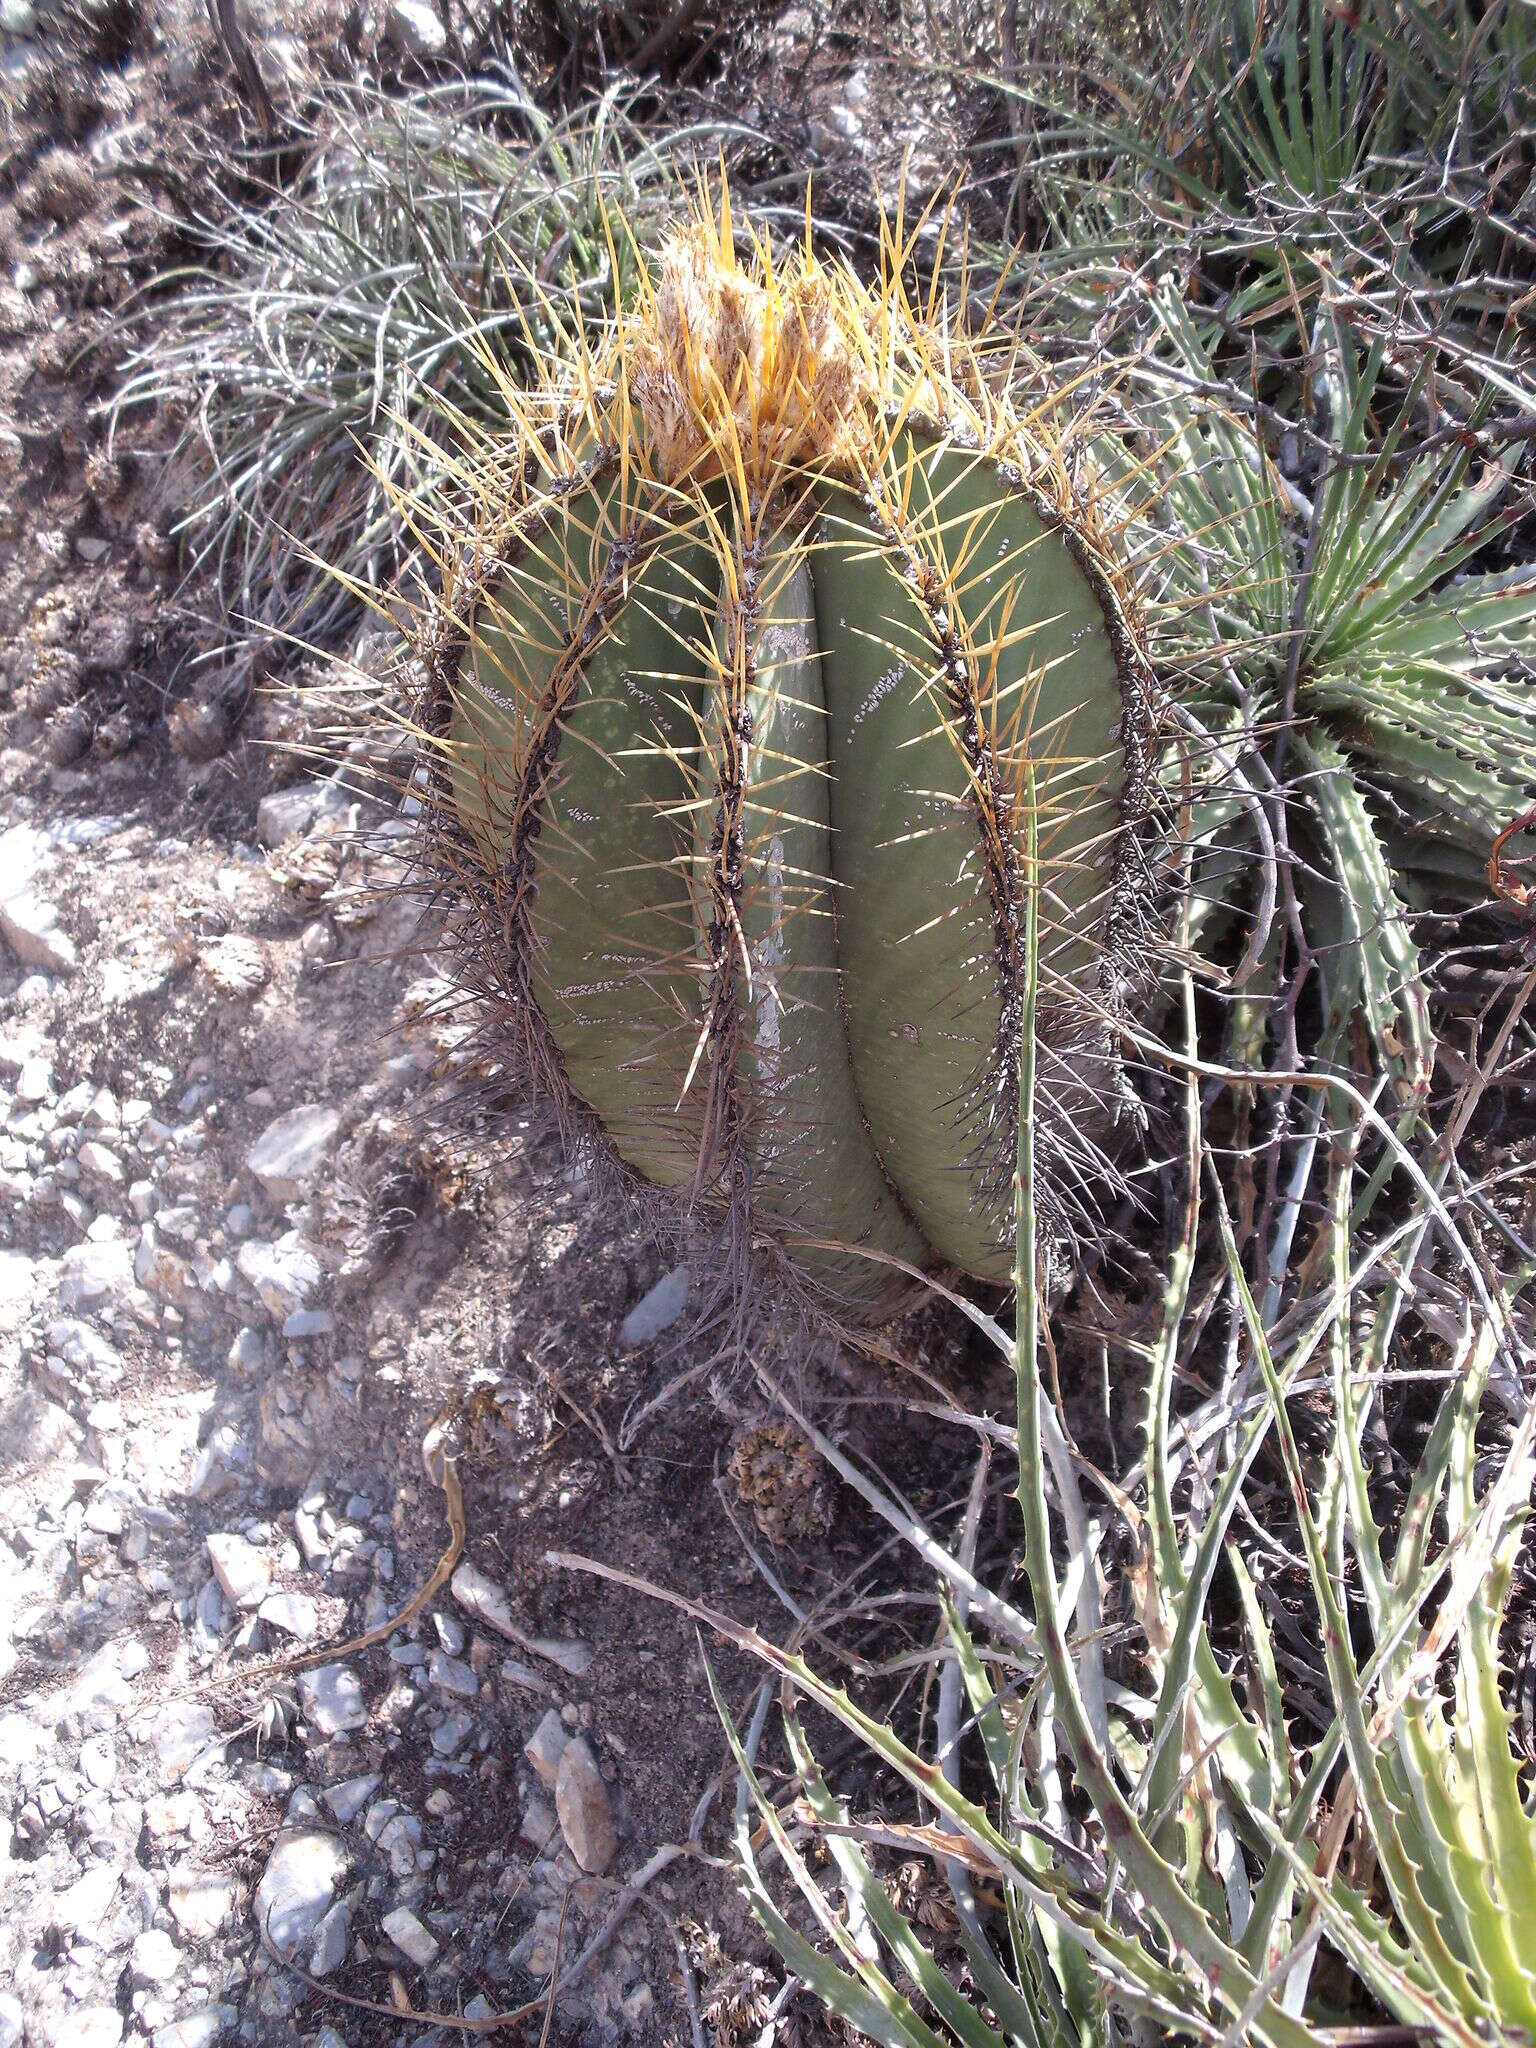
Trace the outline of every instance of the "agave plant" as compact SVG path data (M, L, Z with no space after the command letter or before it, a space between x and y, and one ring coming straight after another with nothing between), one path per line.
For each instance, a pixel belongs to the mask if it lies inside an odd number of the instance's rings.
M1336 310L1319 319L1308 413L1321 467L1310 502L1285 480L1250 420L1226 405L1207 342L1174 290L1154 300L1161 345L1148 363L1137 409L1158 449L1150 488L1176 537L1167 551L1169 636L1159 653L1194 679L1184 695L1217 742L1206 764L1267 733L1255 773L1287 780L1293 877L1336 1029L1363 1009L1382 1060L1411 1090L1422 1087L1433 1055L1427 992L1411 933L1410 909L1486 901L1488 865L1499 836L1536 799L1536 741L1525 703L1529 662L1536 649L1536 575L1528 567L1478 568L1520 509L1514 461L1474 459L1475 433L1453 435L1426 453L1402 452L1415 394L1388 403L1382 384L1385 344L1364 345ZM1204 810L1197 840L1251 843L1245 812L1219 769L1220 795Z
M1167 1278L1160 1332L1151 1346L1142 1466L1112 1487L1082 1461L1045 1394L1027 995L1017 1184L1018 1318L1015 1334L968 1308L1017 1375L1018 1503L1032 1612L977 1576L977 1488L957 1543L947 1546L796 1410L823 1454L938 1574L941 1673L932 1747L916 1748L807 1662L714 1614L694 1613L777 1670L795 1803L774 1796L756 1764L770 1698L741 1732L716 1694L739 1767L736 1846L749 1901L788 1968L849 2025L891 2048L1109 2045L1155 2038L1322 2048L1342 2015L1313 1971L1323 1941L1396 2023L1448 2044L1529 2036L1536 2024L1536 1831L1513 1752L1500 1672L1499 1630L1533 1480L1536 1410L1517 1393L1520 1421L1493 1464L1478 1452L1491 1380L1513 1374L1512 1304L1536 1267L1490 1281L1443 1206L1444 1157L1421 1166L1349 1084L1320 1079L1340 1121L1322 1238L1332 1280L1301 1312L1265 1322L1250 1293L1214 1175L1227 1284L1250 1348L1237 1386L1172 1424L1173 1387L1207 1321L1187 1317L1201 1225L1200 1079L1238 1079L1189 1058L1187 1228ZM1261 1452L1277 1459L1288 1489L1325 1662L1331 1713L1305 1759L1294 1748L1270 1630L1236 1527ZM1406 1497L1383 1528L1360 1442L1398 1342L1435 1357L1442 1394ZM861 1817L823 1779L800 1703L821 1707L912 1792L917 1812ZM1139 1559L1135 1639L1111 1660L1094 1586L1104 1513L1085 1510L1085 1479L1128 1524ZM1365 1244L1374 1195L1355 1181L1358 1151L1378 1139L1416 1191L1406 1217ZM1224 1566L1239 1599L1248 1667L1239 1688L1217 1652L1211 1593ZM1420 1321L1409 1274L1435 1226L1462 1277ZM931 1866L949 1912L913 1918L884 1874L893 1852ZM1322 1461L1300 1453L1288 1404L1308 1385L1330 1401L1331 1438ZM806 1836L823 1851L842 1906L829 1899ZM767 1867L778 1862L801 1905L787 1906ZM1067 1535L1068 1574L1058 1568L1058 1528ZM1359 1590L1345 1595L1347 1555Z
M1185 90L1172 101L1147 90L1140 99L1150 118L1163 120L1162 146L1180 181L1194 184L1195 196L1247 208L1261 192L1326 201L1358 177L1386 191L1391 159L1453 157L1472 165L1492 132L1507 133L1536 87L1535 46L1526 10L1505 0L1475 10L1462 0L1449 7L1431 7L1418 0L1374 0L1348 11L1314 0L1233 0L1214 8L1164 5L1150 10L1151 68L1180 48L1188 74ZM1188 113L1207 116L1204 132Z
M1382 246L1383 200L1390 200L1391 244L1399 263L1409 247L1430 270L1454 263L1470 237L1485 254L1514 247L1504 209L1517 205L1524 178L1516 140L1536 106L1536 34L1522 0L1427 5L1425 0L1368 0L1347 8L1322 0L1156 0L1125 22L1089 30L1071 5L1046 10L1032 56L1008 49L995 84L1011 107L1027 109L1037 140L1017 172L1060 231L1080 240L1084 221L1105 219L1104 200L1134 189L1142 203L1144 229L1186 230L1216 251L1237 249L1283 284L1284 260L1303 269L1338 256L1341 224L1352 256Z
M943 1264L1006 1282L1021 990L1020 823L1025 776L1039 782L1049 875L1040 1012L1049 1215L1059 1243L1111 1176L1101 1149L1115 1104L1111 1025L1124 1003L1153 720L1151 684L1137 645L1132 587L1067 440L1009 397L982 344L901 284L908 251L892 243L876 287L803 248L778 261L760 238L738 259L728 200L674 237L615 333L506 399L511 433L477 440L458 460L463 502L440 537L444 588L424 633L436 862L459 902L463 974L497 1009L504 1052L526 1085L654 1190L741 1275L761 1253L852 1315L889 1300L892 1268Z

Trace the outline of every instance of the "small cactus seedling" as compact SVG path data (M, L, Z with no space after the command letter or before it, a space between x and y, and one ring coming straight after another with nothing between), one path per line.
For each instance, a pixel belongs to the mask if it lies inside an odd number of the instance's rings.
M533 392L507 394L516 431L461 458L474 529L442 550L443 591L423 638L436 789L428 824L460 905L465 975L494 1004L513 1067L575 1127L602 1141L742 1274L767 1257L835 1312L866 1317L888 1305L902 1266L1008 1279L1024 914L1023 803L1033 787L1041 852L1040 1147L1059 1236L1093 1210L1102 1158L1151 713L1122 573L1058 403L1021 410L988 352L932 302L914 305L894 239L874 288L803 250L777 262L761 243L739 260L727 200L671 240L636 310Z

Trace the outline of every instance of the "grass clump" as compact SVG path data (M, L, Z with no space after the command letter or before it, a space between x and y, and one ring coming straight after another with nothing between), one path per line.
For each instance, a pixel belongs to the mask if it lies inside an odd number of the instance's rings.
M512 78L486 77L393 99L357 87L335 95L311 124L305 168L281 189L204 222L205 260L160 282L144 313L144 341L119 393L118 409L160 404L181 421L173 466L188 581L215 588L234 635L260 640L279 633L337 645L362 617L358 590L387 591L410 552L400 502L429 488L447 439L462 421L505 425L502 391L567 335L610 316L631 282L638 252L678 207L695 153L718 147L722 136L681 130L654 141L638 127L618 90L564 121L545 117ZM621 214L630 232L615 239L607 223Z

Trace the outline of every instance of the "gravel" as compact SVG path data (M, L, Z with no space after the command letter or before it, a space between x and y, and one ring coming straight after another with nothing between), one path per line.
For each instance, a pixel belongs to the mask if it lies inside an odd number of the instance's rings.
M274 1320L281 1324L287 1317L304 1308L321 1283L321 1267L317 1255L297 1231L289 1231L275 1241L248 1240L240 1245L235 1262L236 1268Z
M0 935L20 962L48 974L69 975L76 970L79 955L74 941L61 926L59 908L48 899L28 890L0 899Z
M367 1726L368 1715L357 1676L347 1664L333 1662L302 1673L299 1679L300 1698L306 1716L320 1736L327 1737Z
M309 1969L314 1976L323 1978L334 1973L346 1959L350 1937L352 1909L348 1901L343 1898L330 1907L317 1924L310 1952Z
M434 1686L462 1699L475 1699L479 1692L479 1682L473 1669L466 1663L439 1650L431 1653L428 1670L429 1682Z
M688 1265L679 1265L659 1279L625 1317L620 1328L620 1343L626 1348L636 1348L650 1343L676 1324L685 1309L691 1290L691 1273Z
M313 1181L341 1129L339 1113L333 1106L307 1102L272 1120L247 1155L246 1166L272 1202L280 1204L301 1198Z
M524 1753L540 1780L551 1789L556 1783L560 1759L571 1738L557 1710L549 1708L545 1713L524 1745Z
M123 1300L134 1286L133 1255L125 1241L114 1239L97 1242L87 1242L70 1247L62 1257L56 1304L67 1315L114 1305Z
M442 19L429 0L389 0L385 18L387 35L391 43L403 54L420 61L440 58L447 50L447 33Z
M223 1594L233 1607L243 1610L261 1608L267 1597L271 1581L270 1569L263 1555L243 1538L233 1533L221 1532L207 1537L207 1549L214 1576Z
M290 1954L315 1929L330 1907L347 1870L347 1853L332 1833L314 1828L300 1828L278 1835L253 1899L253 1919L283 1954Z
M574 1761L557 1817L555 1776L574 1728L603 1760L618 1746L588 1703L599 1671L590 1645L549 1628L535 1565L496 1544L534 1495L569 1498L573 1532L608 1477L578 1431L548 1436L537 1404L508 1414L509 1466L470 1456L465 1488L505 1485L505 1512L480 1492L451 1592L368 1654L238 1682L242 1670L348 1638L397 1612L441 1554L441 1497L420 1475L419 1429L461 1386L484 1304L516 1272L528 1344L572 1310L570 1277L539 1279L548 1198L504 1176L485 1216L423 1148L430 1075L457 1025L400 1003L410 981L400 921L367 927L368 976L346 971L364 939L268 866L233 810L209 833L145 765L85 757L56 808L40 746L23 759L0 674L0 894L54 949L30 962L0 937L0 1394L11 1457L0 1468L0 2048L89 2048L94 2040L171 2048L341 2042L312 1995L260 1950L257 1926L330 1987L373 1994L382 1958L509 2006L536 1992L529 1961L552 1946L563 1899L572 1945L598 1926L610 1895L581 1883L604 1849L600 1796ZM671 1965L638 1915L562 2006L562 2020L596 2048L660 2037L624 2016L641 1973ZM578 1309L604 1364L630 1265L602 1254L580 1270L610 1289ZM295 848L333 798L322 789L286 806ZM319 929L336 970L314 974L304 940ZM615 1840L630 1824L602 1773ZM71 534L58 576L79 575Z

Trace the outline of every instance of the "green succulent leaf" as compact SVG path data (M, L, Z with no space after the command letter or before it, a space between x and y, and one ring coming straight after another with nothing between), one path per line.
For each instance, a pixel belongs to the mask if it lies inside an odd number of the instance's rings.
M1398 1075L1405 1094L1412 1097L1426 1088L1435 1057L1428 993L1405 907L1396 894L1390 867L1372 819L1345 756L1324 734L1314 731L1294 744L1305 776L1304 790L1329 858L1336 889L1334 905L1340 924L1335 948L1322 962L1335 1024L1343 1025L1357 1001L1362 1006L1384 1067Z

